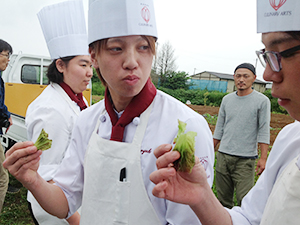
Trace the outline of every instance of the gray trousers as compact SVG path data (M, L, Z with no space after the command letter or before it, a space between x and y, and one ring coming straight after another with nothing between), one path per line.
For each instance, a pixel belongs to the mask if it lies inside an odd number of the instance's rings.
M255 169L255 165L256 159L243 158L226 154L217 151L217 156L216 169L215 167L216 172L215 181L217 193L217 196L222 205L228 208L232 208L234 205L234 192L236 192L237 205L241 205L242 199L254 185Z

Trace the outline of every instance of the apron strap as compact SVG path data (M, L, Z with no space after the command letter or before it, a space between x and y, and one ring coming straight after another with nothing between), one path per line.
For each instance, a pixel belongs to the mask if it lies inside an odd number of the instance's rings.
M147 109L140 115L140 123L137 127L132 143L136 143L140 145L141 145L146 129L153 106L153 102L156 100L154 99Z

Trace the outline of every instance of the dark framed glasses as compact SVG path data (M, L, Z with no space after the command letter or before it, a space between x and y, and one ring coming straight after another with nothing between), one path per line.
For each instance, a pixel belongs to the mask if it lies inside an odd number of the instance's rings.
M256 53L261 63L264 67L266 67L266 63L268 63L273 71L275 72L279 72L282 68L281 62L281 58L285 58L294 55L292 54L300 50L300 45L288 49L281 52L269 51L265 51L265 49L259 50L260 51L256 51Z

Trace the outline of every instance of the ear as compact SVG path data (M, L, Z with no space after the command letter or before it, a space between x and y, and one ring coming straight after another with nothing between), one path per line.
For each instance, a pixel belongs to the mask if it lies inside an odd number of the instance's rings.
M98 62L96 57L96 53L94 49L94 48L89 47L89 52L91 56L91 58L92 64L95 69L98 69L99 67Z
M60 73L63 73L65 69L65 64L61 59L57 59L56 61L56 65L57 69Z

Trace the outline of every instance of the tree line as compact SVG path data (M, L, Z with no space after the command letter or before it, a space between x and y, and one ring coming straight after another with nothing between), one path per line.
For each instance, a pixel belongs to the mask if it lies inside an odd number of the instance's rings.
M183 89L188 90L190 85L192 85L187 82L189 74L183 71L176 72L177 68L176 61L175 50L169 41L167 41L160 46L158 42L156 45L157 53L153 62L151 76L153 83L158 87L166 88L174 90L179 89Z

